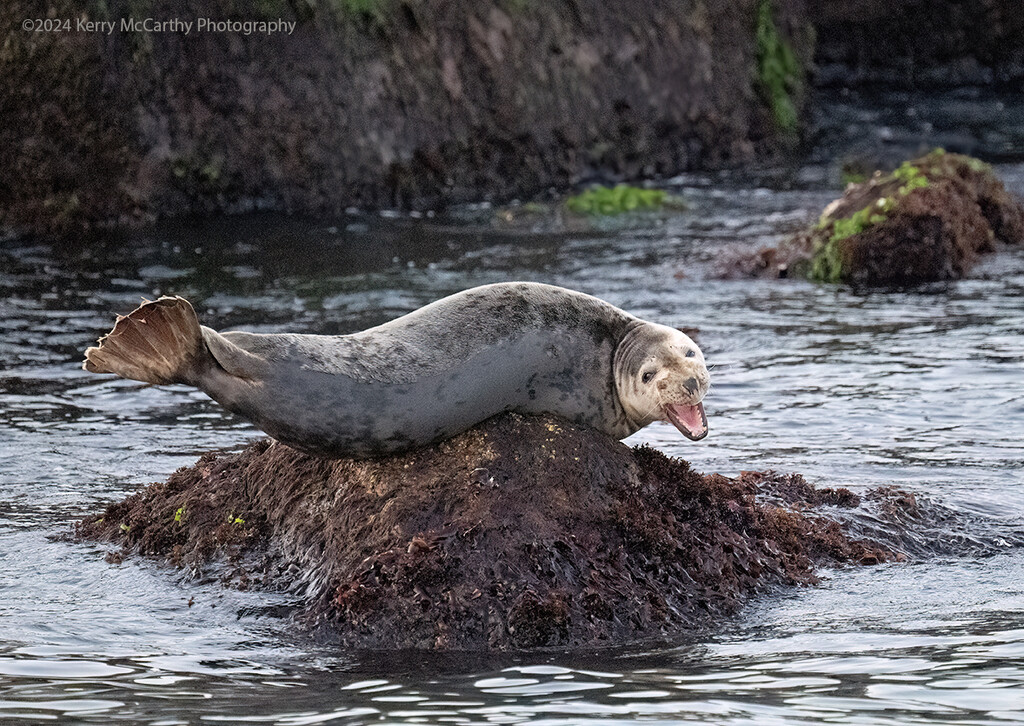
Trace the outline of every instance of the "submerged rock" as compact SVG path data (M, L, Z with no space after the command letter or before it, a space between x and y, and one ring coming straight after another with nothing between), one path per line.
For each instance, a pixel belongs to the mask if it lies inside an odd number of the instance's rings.
M828 205L815 226L776 248L765 248L730 259L724 267L723 276L806 277L815 281L872 284L907 284L955 279L965 276L981 254L994 250L996 241L1013 245L1024 241L1024 207L1004 187L988 165L970 157L937 150L921 158L907 162L888 175L877 172L864 183L850 184L841 198Z
M846 490L815 489L797 475L745 473L736 479L695 473L687 463L645 447L632 449L600 433L548 417L531 418L510 414L494 418L448 441L398 456L370 461L318 459L265 439L236 454L210 455L79 524L77 536L120 544L115 563L132 552L158 556L177 566L201 570L227 562L226 578L241 586L290 589L306 597L303 616L332 630L345 645L371 648L504 649L601 645L675 634L734 611L745 598L770 586L814 583L814 563L873 563L901 557L884 546L851 537L839 523L813 510L857 507L860 498ZM885 498L899 511L899 499Z

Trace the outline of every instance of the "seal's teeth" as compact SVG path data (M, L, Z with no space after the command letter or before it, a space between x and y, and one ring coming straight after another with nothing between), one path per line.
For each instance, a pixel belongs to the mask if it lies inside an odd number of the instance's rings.
M695 404L672 404L665 407L666 417L683 435L692 440L699 440L705 437L708 432L707 420L703 405L699 402Z

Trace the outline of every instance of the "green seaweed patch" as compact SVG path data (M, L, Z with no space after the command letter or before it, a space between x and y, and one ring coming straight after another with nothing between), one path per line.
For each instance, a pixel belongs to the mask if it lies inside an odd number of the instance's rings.
M887 213L892 209L893 203L892 198L884 197L874 203L863 208L848 217L835 220L830 241L840 241L862 232L872 225L885 221Z
M757 89L770 108L777 127L786 134L794 134L798 128L798 115L794 98L801 92L803 85L801 67L791 47L782 37L775 22L771 0L760 0L757 7L755 38L757 57Z
M843 269L839 247L839 243L848 238L861 233L872 226L885 221L894 204L893 197L884 197L846 217L832 220L832 233L829 238L815 253L807 276L814 281L835 283L842 279ZM830 221L824 218L819 223L819 229L824 229Z
M868 177L864 172L849 170L843 168L840 173L841 177L841 181L844 187L850 184L859 184L865 182Z
M977 158L957 153L948 153L942 148L935 148L924 157L917 161L925 166L926 173L930 173L933 179L942 176L959 174L957 170L961 165L973 172L981 174L994 174L993 170L991 165Z
M840 281L842 273L842 266L838 246L831 238L815 253L807 274L808 278L813 281L834 283Z
M958 161L966 165L972 171L979 173L994 173L991 165L977 158L966 155L956 154L952 154L951 157L954 163ZM942 161L941 157L946 154L945 150L941 148L936 148L927 155L926 159L938 162Z
M903 162L892 174L893 178L902 182L902 185L898 188L898 192L901 196L905 196L915 189L929 186L929 181L927 177L920 169L909 162Z
M565 205L571 211L578 214L603 215L613 215L630 212L655 210L667 207L683 208L682 201L660 189L648 189L622 184L611 187L599 185L566 199Z

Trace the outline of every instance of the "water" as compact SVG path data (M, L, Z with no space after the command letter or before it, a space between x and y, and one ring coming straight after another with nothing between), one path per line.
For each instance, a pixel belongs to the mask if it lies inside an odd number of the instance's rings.
M499 231L465 223L351 218L318 223L268 217L165 226L126 238L109 236L75 249L8 241L0 261L0 721L146 724L229 723L632 724L642 722L924 724L1024 722L1024 552L1005 543L1024 523L1024 249L1004 251L986 260L968 280L916 290L866 292L794 282L708 280L709 265L724 245L772 242L814 216L836 193L808 168L804 182L787 192L691 177L678 180L690 210L643 224L570 234ZM282 595L236 591L136 558L117 566L104 561L107 547L57 540L77 518L193 462L204 450L239 448L260 433L193 391L103 379L80 371L81 351L142 297L174 292L192 299L208 325L258 331L348 332L378 323L468 286L510 279L529 279L579 288L649 319L699 329L699 341L713 367L714 387L706 402L712 435L695 445L666 425L655 424L632 438L690 460L699 470L734 475L745 469L800 471L817 483L865 488L896 483L957 512L951 531L934 533L934 555L895 565L827 571L821 586L774 593L753 603L732 620L661 646L569 655L368 654L341 651L302 633L287 618L293 603ZM998 169L1018 193L1024 192L1024 166Z

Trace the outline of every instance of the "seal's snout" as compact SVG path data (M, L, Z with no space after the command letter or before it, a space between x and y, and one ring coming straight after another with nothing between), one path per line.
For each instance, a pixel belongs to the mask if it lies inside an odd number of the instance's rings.
M690 440L697 441L707 436L708 430L707 418L702 401L707 392L710 381L707 370L702 361L698 363L687 361L688 365L682 366L679 375L667 379L662 394L664 419L671 423L685 436Z

